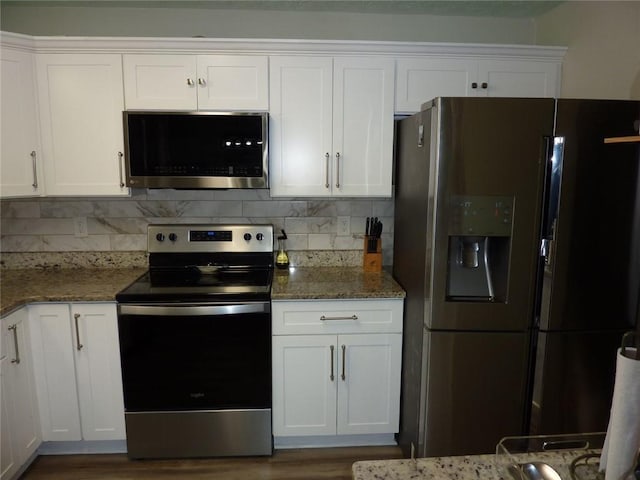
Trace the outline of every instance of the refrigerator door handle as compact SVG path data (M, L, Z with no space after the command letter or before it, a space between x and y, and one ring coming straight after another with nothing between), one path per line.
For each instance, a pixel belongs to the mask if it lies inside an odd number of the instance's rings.
M553 240L556 220L559 213L559 209L561 190L561 182L563 166L564 146L564 137L545 137L547 147L545 177L545 197L542 227L542 239Z
M552 224L550 233L548 238L542 238L541 243L540 252L540 256L543 257L545 268L553 264L554 241L555 235L555 231L556 219L554 219Z
M542 240L541 238L540 252L540 256L544 258L544 261L545 265L549 265L549 258L550 240L545 238L543 238Z

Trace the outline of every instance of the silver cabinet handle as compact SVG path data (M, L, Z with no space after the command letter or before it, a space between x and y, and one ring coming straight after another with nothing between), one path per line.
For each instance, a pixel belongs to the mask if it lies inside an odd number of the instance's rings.
M323 314L320 318L321 321L342 320L358 320L358 316L354 314L355 315L349 316L345 316L327 317Z
M330 157L330 156L329 152L325 153L326 167L325 189L326 187L327 189L330 187L329 180Z
M341 378L344 382L346 379L346 374L345 370L346 362L346 346L344 345L341 346L342 352L342 371Z
M119 166L120 186L122 188L126 187L125 186L123 172L123 159L124 155L122 152L118 152Z
M77 350L80 351L83 347L84 346L80 343L79 326L79 322L78 322L80 315L81 314L75 313L74 316L77 341Z
M334 347L332 344L330 347L330 352L331 356L330 365L331 369L330 376L330 380L334 382Z
M187 85L189 86L193 86L195 83L193 79L191 78L187 78Z
M340 189L340 154L338 151L336 154L336 188Z
M205 86L206 84L206 82L204 78L198 78L198 84L201 86Z
M18 339L17 328L17 324L13 324L8 327L8 330L13 331L14 340L15 352L15 358L11 360L11 363L15 364L19 364L20 362L20 356Z
M37 173L37 155L35 150L31 151L30 155L32 159L33 177L33 181L32 185L34 188L38 188Z

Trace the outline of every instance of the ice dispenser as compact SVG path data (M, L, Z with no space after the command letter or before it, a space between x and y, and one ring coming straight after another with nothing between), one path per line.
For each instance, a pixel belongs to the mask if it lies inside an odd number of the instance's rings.
M499 196L456 196L451 198L448 244L447 300L452 301L507 302L507 286L514 200L513 197Z

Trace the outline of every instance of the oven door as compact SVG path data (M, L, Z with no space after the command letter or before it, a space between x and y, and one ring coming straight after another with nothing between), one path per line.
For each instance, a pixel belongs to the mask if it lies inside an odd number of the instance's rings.
M204 411L271 408L271 318L269 302L251 302L238 304L174 304L168 305L118 304L118 319L125 408L126 412L190 411L195 410Z

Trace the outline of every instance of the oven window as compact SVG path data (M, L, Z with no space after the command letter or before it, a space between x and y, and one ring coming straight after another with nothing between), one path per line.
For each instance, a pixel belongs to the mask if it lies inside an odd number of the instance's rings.
M193 410L249 408L269 408L271 404L271 322L269 313L204 316L122 315L118 317L125 407L126 411Z

